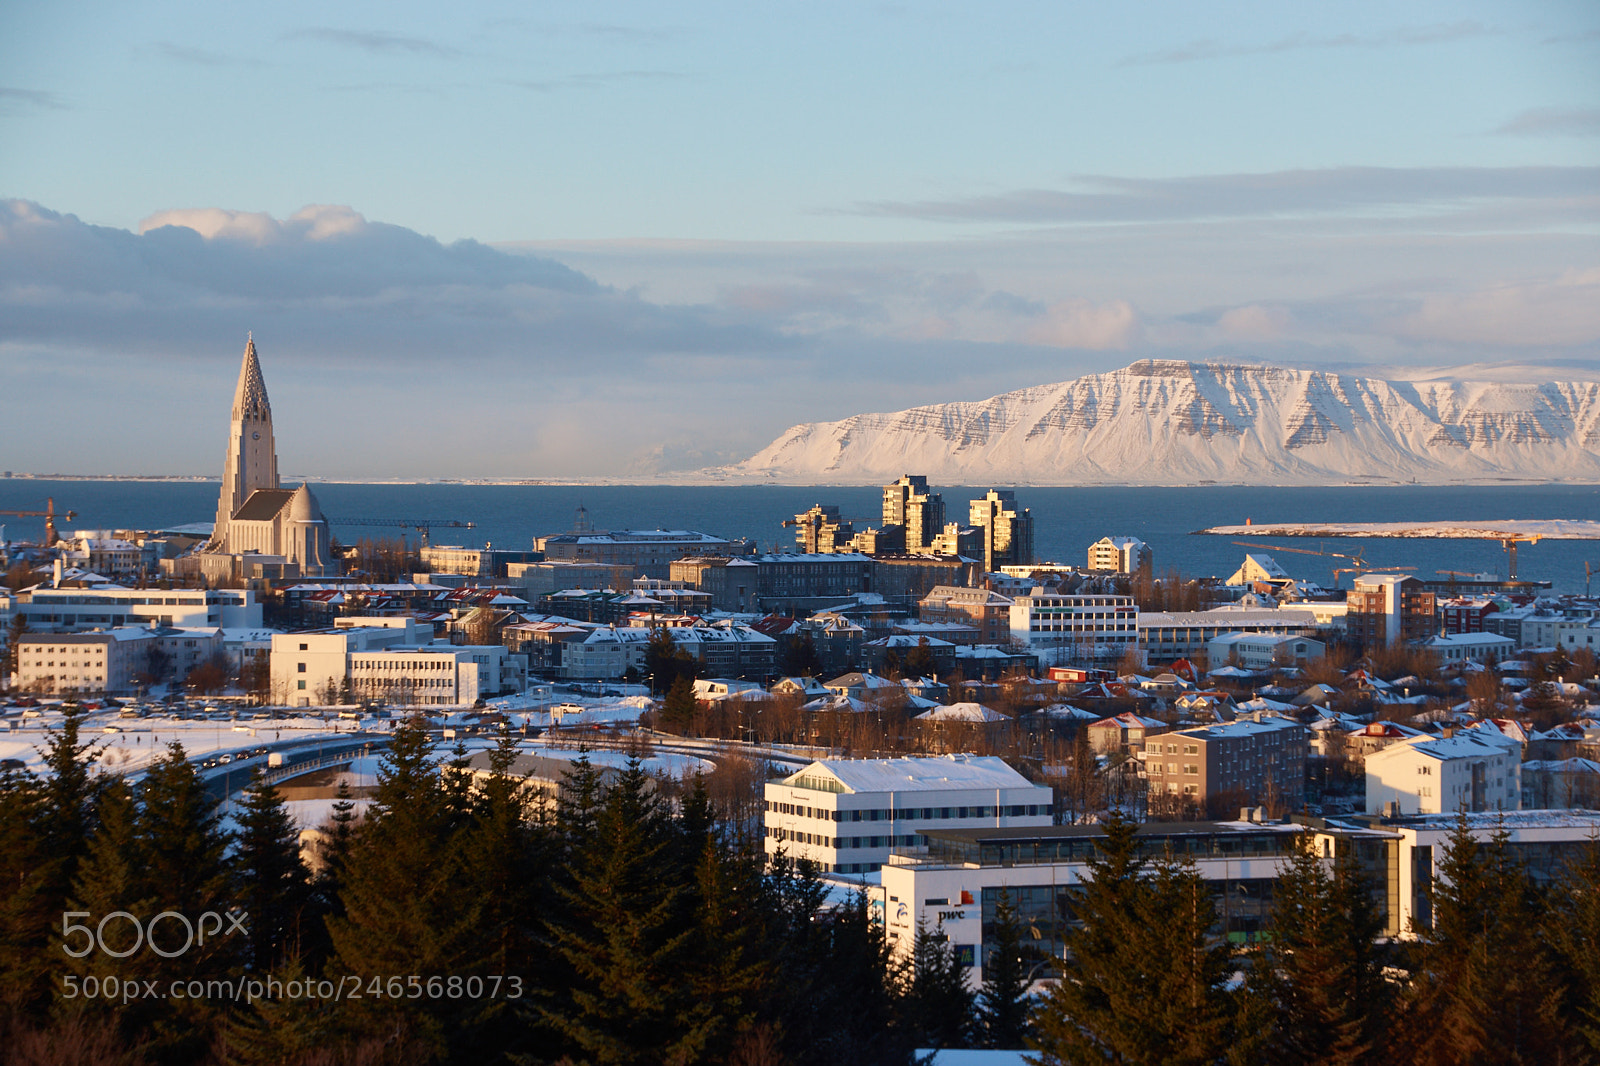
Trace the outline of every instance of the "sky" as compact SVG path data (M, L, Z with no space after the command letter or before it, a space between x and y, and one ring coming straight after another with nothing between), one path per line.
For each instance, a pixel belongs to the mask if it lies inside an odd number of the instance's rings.
M1539 379L1600 377L1600 6L1591 2L855 4L223 4L125 0L0 7L0 468L41 473L214 474L245 334L253 330L273 403L282 469L327 477L645 478L745 458L793 424L995 393L1114 369L1144 357L1283 364L1392 376Z

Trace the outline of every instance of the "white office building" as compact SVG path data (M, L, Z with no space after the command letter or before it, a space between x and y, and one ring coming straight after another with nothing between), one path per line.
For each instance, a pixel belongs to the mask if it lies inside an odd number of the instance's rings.
M91 588L41 587L18 594L13 611L25 617L30 631L70 632L126 626L151 625L186 627L258 628L262 627L262 610L253 590L139 589L101 583Z
M1010 609L1010 634L1013 639L1026 643L1046 666L1093 661L1115 662L1127 652L1137 648L1139 611L1130 595L1079 595L1059 594L1035 588L1030 593L1014 597Z
M1052 824L1052 790L1031 783L997 756L950 755L868 760L820 760L785 779L765 786L765 851L769 858L781 850L791 858L814 860L824 872L863 874L875 872L886 862L893 847L924 844L922 833L931 828L1017 828Z

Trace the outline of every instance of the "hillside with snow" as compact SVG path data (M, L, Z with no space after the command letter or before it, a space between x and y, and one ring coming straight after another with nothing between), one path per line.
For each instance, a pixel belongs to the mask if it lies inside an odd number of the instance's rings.
M1574 381L1539 384L1453 381L1393 381L1287 368L1145 360L1113 372L1015 391L977 402L953 402L793 426L752 458L704 473L719 480L811 484L878 484L914 471L946 484L1128 485L1247 484L1444 483L1568 480L1600 483L1600 381Z

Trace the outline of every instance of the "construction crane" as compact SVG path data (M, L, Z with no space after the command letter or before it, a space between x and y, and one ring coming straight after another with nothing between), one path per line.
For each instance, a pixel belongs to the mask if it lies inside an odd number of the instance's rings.
M47 497L47 509L42 511L36 510L0 510L0 515L5 515L19 517L45 517L45 547L51 547L56 543L58 536L55 521L58 515L55 509L53 497ZM59 516L65 521L72 521L77 517L76 512L69 510Z
M1517 581L1517 545L1520 541L1535 545L1541 538L1541 534L1513 534L1500 538L1500 543L1507 553L1508 557L1508 581Z
M452 520L431 520L383 518L328 518L329 526L354 526L399 528L413 530L419 534L421 547L429 547L430 528L450 528L471 529L475 528L475 522Z
M1590 582L1595 564L1586 560L1584 564L1585 576L1585 598L1589 598L1590 594Z
M1353 565L1346 567L1334 567L1332 571L1336 589L1342 573L1384 572L1393 571L1416 570L1416 566L1394 566L1378 567L1367 564L1364 559L1365 547L1359 548L1354 554L1298 548L1292 546L1264 544L1254 541L1234 540L1234 544L1251 548L1297 553L1350 560Z

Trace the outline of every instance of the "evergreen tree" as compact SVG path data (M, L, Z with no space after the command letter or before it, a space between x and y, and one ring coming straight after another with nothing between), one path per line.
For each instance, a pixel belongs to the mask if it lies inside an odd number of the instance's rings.
M1551 895L1552 905L1546 924L1561 970L1562 985L1565 991L1562 1002L1562 1024L1578 1057L1585 1054L1592 1060L1600 1060L1600 843L1590 842L1577 860L1568 866Z
M704 1057L710 1061L725 1061L741 1038L753 1030L772 979L776 961L765 955L761 938L766 916L761 910L760 857L729 853L710 832L700 835L701 847L692 893L695 899L694 936L688 945L691 994L705 1006ZM691 830L683 835L693 840Z
M696 708L692 681L687 675L680 675L673 682L663 703L660 715L661 723L666 729L686 734L693 724Z
M572 883L558 887L564 912L553 919L549 931L555 948L574 978L563 999L537 1005L540 1018L574 1048L583 1061L605 1064L695 1061L703 1051L711 1030L708 1005L698 1001L682 978L693 930L681 922L685 882L668 860L674 848L673 827L637 759L633 759L606 795L591 841L574 850Z
M1418 1063L1493 1062L1555 1062L1566 1037L1560 1026L1561 999L1553 957L1539 937L1541 906L1530 880L1508 848L1509 835L1502 826L1481 849L1463 812L1447 843L1430 891L1432 928L1420 931L1419 964L1410 989L1408 1035L1415 1039L1414 1058Z
M64 716L60 727L47 730L43 752L45 767L40 825L45 852L54 858L43 891L58 903L64 901L76 876L78 862L85 854L94 823L93 818L99 787L91 771L99 748L95 742L81 739L81 729L85 713L74 700L63 706Z
M300 928L311 898L310 877L300 857L299 835L280 794L257 769L242 798L237 819L239 833L232 861L241 905L248 911L250 938L249 962L257 973L271 972L281 957L301 955L305 949Z
M470 879L470 892L483 904L478 925L485 951L484 969L491 974L531 977L549 971L547 950L537 941L532 923L542 900L550 897L549 867L551 852L548 829L527 819L531 792L525 781L512 774L519 750L517 737L506 732L489 755L490 773L472 793L471 826L464 831L462 867ZM527 1049L527 1035L505 999L484 1001L468 1021L469 1029L460 1042L459 1057L485 1062Z
M377 788L362 832L358 834L346 865L342 893L345 914L327 919L335 956L330 965L337 973L365 978L376 975L450 976L479 972L486 951L479 926L483 901L473 895L461 861L463 841L452 834L452 819L425 719L416 714L399 725L379 768ZM360 1032L393 1032L442 1054L452 1028L471 1006L459 1000L425 998L403 1001L368 997L354 1003L351 1013Z
M204 912L225 910L234 902L230 897L231 880L224 860L229 841L219 824L216 801L210 796L180 743L173 741L164 755L151 764L141 783L138 837L145 884L161 908L196 917ZM179 931L162 931L181 943Z
M1088 864L1089 877L1073 907L1081 924L1067 929L1059 978L1034 1014L1034 1046L1048 1063L1210 1063L1222 1057L1228 1045L1234 1005L1222 986L1230 970L1230 948L1210 937L1216 911L1204 883L1191 867L1163 861L1150 868L1139 856L1135 824L1117 811L1104 824L1105 835Z
M1002 886L997 896L991 942L986 942L983 949L983 984L977 1001L984 1046L996 1049L1018 1049L1023 1047L1030 1030L1028 1018L1031 1007L1028 991L1030 980L1022 958L1021 927L1008 890Z
M55 857L46 849L43 825L45 818L45 791L35 776L22 770L0 770L0 1016L38 1016L48 1002L55 959L47 953L52 929L59 928L61 908L53 893Z
M1382 1032L1389 1013L1389 996L1375 942L1383 929L1383 920L1372 899L1370 883L1348 855L1340 857L1330 871L1316 854L1309 833L1299 839L1294 856L1275 882L1270 936L1264 942L1256 972L1256 987L1271 1025L1264 1052L1274 1061L1289 1064L1350 1064L1381 1061L1389 1053Z
M917 1046L941 1049L954 1049L968 1046L973 1021L974 995L966 986L964 970L942 929L929 930L925 924L918 923L912 961L901 977L899 1012L908 1036Z

